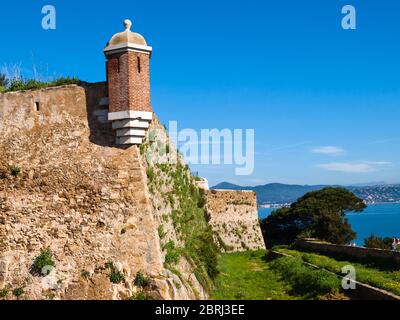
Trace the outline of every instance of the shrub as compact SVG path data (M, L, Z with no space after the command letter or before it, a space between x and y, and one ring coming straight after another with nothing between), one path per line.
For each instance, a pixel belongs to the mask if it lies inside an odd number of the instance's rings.
M4 299L8 295L9 289L10 288L6 287L0 290L0 298Z
M367 248L381 249L390 250L392 249L392 245L393 239L391 238L383 238L373 235L371 235L371 236L365 239L364 242L364 246Z
M12 176L17 177L19 176L21 172L21 168L18 166L12 166L10 170L11 170L11 174Z
M125 279L123 274L113 269L110 275L110 281L115 284L119 284L125 280L123 279Z
M125 280L125 278L123 274L115 269L114 263L112 261L108 261L105 265L105 267L111 271L110 276L109 278L111 282L115 284L119 284Z
M180 259L180 254L176 248L175 249L175 244L173 241L169 241L164 247L163 249L166 250L165 262L167 265L174 264L178 263Z
M33 271L38 274L40 274L46 276L50 273L50 270L46 270L43 268L54 267L55 267L55 262L54 262L52 253L50 249L46 249L41 251L40 255L36 258L33 264Z
M24 293L24 289L20 287L21 288L17 288L12 291L13 295L18 298L19 297L23 295Z
M134 282L135 285L142 288L146 288L150 283L150 279L144 276L141 272L137 272Z

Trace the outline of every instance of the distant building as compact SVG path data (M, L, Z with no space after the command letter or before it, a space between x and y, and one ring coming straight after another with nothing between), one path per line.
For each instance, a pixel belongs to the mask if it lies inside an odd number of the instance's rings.
M203 178L197 178L196 183L199 188L205 190L209 190L209 184L207 179Z

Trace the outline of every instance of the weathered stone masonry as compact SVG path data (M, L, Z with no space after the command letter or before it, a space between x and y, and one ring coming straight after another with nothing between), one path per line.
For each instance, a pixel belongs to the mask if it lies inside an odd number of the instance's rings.
M134 285L134 277L139 271L149 277L150 284L145 293L156 299L192 299L209 297L194 274L194 267L183 258L176 267L181 277L164 268L165 255L161 247L158 229L162 219L173 208L165 207L162 191L153 196L149 193L145 158L138 145L144 141L148 141L149 129L161 130L166 137L166 132L151 111L150 100L149 62L151 50L140 35L130 32L130 24L126 22L126 31L113 37L105 51L108 58L108 83L72 85L38 90L0 94L0 289L9 288L6 299L14 299L11 289L24 288L23 299L128 299L141 289ZM254 193L208 191L207 196L207 207L212 227L219 235L216 240L230 251L262 248L263 244L258 224L256 200ZM42 250L47 248L53 253L56 266L47 277L42 277L32 273L32 263ZM110 281L110 270L104 266L110 263L125 277L118 285ZM178 243L173 225L164 222L168 234ZM11 169L17 165L21 170L20 176L13 176Z
M227 251L240 251L266 249L259 224L256 196L255 192L247 191L210 190L206 192L207 198L207 202L206 206L210 221L211 226L218 236L217 242L219 242L222 250Z

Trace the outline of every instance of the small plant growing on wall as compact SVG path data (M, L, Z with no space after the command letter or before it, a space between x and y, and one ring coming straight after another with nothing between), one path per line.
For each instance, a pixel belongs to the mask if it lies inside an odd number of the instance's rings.
M14 296L18 298L24 294L24 289L22 288L17 288L12 291L12 292Z
M111 273L109 278L112 283L115 284L119 284L125 280L125 279L124 275L120 272L116 270L113 262L110 261L106 263L106 268L110 269Z
M11 173L12 176L17 177L21 174L21 169L20 167L15 165L16 166L12 166L10 169Z
M51 269L55 267L55 262L53 259L53 255L50 249L44 249L44 251L43 249L38 257L37 257L33 263L32 268L31 268L34 274L38 275L47 276L51 271Z
M179 262L180 258L180 254L177 249L176 250L175 244L173 241L169 241L164 247L163 249L166 250L165 263L167 265L175 264Z
M141 288L145 288L148 287L150 283L150 279L144 276L141 272L137 272L134 282L135 285Z
M8 286L4 287L4 288L0 290L0 299L3 299L7 297L9 290L10 289L9 286Z
M124 276L123 274L119 272L114 270L114 272L113 270L110 276L110 281L115 284L119 284L124 281Z

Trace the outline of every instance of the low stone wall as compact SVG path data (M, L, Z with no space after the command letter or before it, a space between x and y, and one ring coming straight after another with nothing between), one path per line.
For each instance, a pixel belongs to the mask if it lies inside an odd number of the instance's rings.
M383 300L400 301L400 297L384 290L356 281L355 280L356 287L355 291L350 294L350 296L365 300ZM283 253L276 251L270 251L268 255L270 258L275 259L285 257L293 257L293 256ZM322 269L315 265L305 262L303 263L315 269L319 269L324 271L335 275L344 280L344 277L336 274L332 272L325 269Z
M211 225L218 238L216 239L220 246L222 251L240 251L266 249L259 224L256 196L255 192L249 191L243 191L211 190L206 192L207 203L206 205Z
M360 247L355 247L343 245L338 245L326 243L315 241L307 241L303 240L296 242L295 247L305 250L322 253L322 254L335 255L336 257L340 257L347 258L359 261L367 261L384 262L400 266L400 252L396 252L387 250L376 249L372 249Z

